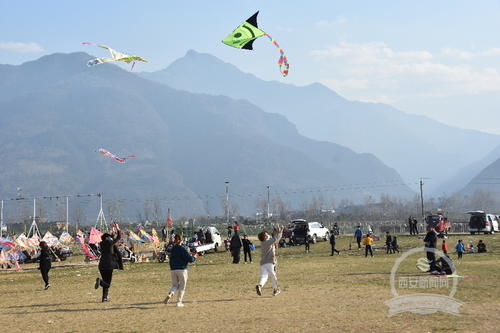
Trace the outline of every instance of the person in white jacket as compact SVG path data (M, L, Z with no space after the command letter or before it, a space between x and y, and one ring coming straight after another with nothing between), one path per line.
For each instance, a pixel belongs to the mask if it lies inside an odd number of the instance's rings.
M273 296L277 296L281 292L278 286L278 282L276 274L276 266L277 261L276 256L276 249L277 245L282 237L283 227L279 227L273 230L273 235L269 235L267 231L264 231L258 234L258 238L261 242L261 250L260 273L260 278L258 283L256 286L256 291L259 296L263 295L262 294L262 289L268 279L269 275L271 276L272 285L273 291Z

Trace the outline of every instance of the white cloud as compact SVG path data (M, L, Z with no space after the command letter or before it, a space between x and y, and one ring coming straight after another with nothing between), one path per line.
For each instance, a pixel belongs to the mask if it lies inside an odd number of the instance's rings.
M322 20L318 21L314 24L316 28L329 28L333 27L337 25L344 24L348 22L347 18L345 18L341 17L333 20Z
M500 49L489 49L482 51L472 52L455 49L443 49L436 55L426 50L396 50L381 42L361 43L341 42L325 49L313 50L309 54L324 66L322 82L349 98L370 101L389 101L394 102L407 98L421 98L451 96L466 94L479 94L485 92L500 92L500 74L494 65L467 63L468 59L475 57L492 55L500 53ZM450 57L461 59L463 63L457 65L448 61Z
M473 58L481 57L494 56L500 56L500 48L492 48L480 51L478 51L474 52L451 48L445 48L441 50L441 55L460 59L469 60Z
M37 43L33 42L26 43L22 42L0 42L0 51L4 51L20 53L34 53L43 51L43 50L42 46Z
M474 57L474 53L457 49L451 48L445 48L441 50L441 54L444 56L452 57L462 59L472 59L470 58Z

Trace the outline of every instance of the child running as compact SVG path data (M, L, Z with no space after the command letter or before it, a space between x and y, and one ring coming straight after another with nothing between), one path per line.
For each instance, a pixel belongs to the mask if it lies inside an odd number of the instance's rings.
M188 276L187 268L188 264L195 261L196 257L190 255L186 248L182 246L183 239L180 234L176 234L174 238L174 245L172 248L169 262L171 271L172 285L167 296L164 301L166 305L174 295L176 291L178 292L177 297L177 307L183 307L184 305L182 302L187 282Z
M267 231L263 231L258 234L258 238L261 242L261 250L260 273L260 279L256 287L256 291L259 296L261 296L263 287L267 281L269 275L271 275L272 284L273 292L273 296L277 296L281 292L278 286L278 282L276 274L276 270L275 266L277 262L275 248L282 236L283 231L284 227L278 227L278 229L274 229L272 236L267 233Z

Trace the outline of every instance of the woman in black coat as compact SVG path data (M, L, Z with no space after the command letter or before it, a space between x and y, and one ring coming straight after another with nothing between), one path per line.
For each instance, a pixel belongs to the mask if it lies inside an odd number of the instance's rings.
M102 240L99 244L101 255L98 267L102 278L97 278L94 286L97 290L100 285L103 289L102 298L102 302L109 302L108 294L112 279L113 269L123 269L123 266L118 248L116 244L120 239L120 230L117 224L114 224L112 228L112 234L104 233L101 237Z
M40 241L39 245L41 249L41 253L39 258L40 260L39 268L45 285L44 289L46 290L50 287L48 274L51 268L51 260L50 249L45 241Z
M233 257L233 264L238 264L240 260L240 254L242 245L243 245L238 233L239 232L235 232L231 239L230 244L230 250Z

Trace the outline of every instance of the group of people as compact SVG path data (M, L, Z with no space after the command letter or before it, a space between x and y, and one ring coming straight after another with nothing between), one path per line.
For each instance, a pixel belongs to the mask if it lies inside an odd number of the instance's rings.
M330 230L329 242L331 247L331 252L330 256L333 256L335 252L336 253L340 255L340 251L336 249L336 234L335 229L331 229L333 230ZM305 252L308 253L310 252L310 247L312 243L313 245L313 240L309 233L306 237L304 244L305 246Z
M188 274L187 270L188 264L194 262L197 256L192 254L182 245L183 239L181 235L175 235L174 245L171 251L169 263L171 271L172 286L169 290L164 302L166 305L172 299L177 291L177 298L176 305L179 307L184 307L183 300L188 278ZM260 277L255 287L257 295L262 296L262 289L270 276L273 290L272 295L276 296L281 292L278 285L277 273L276 266L277 262L276 251L277 245L282 236L283 226L273 230L272 236L266 230L258 234L258 238L261 243ZM231 253L234 258L238 257L238 261L233 263L239 263L239 254L241 247L251 244L245 234L243 239L240 239L237 231L232 235L231 242L237 246L231 248ZM251 253L249 252L250 258L251 261Z
M386 244L386 254L390 254L399 253L399 247L397 239L397 236L393 235L392 236L388 230L386 233L385 246Z
M419 234L418 227L418 223L417 219L411 216L409 216L408 221L408 225L410 229L410 235L417 235Z
M235 231L230 240L229 248L231 255L233 259L232 264L239 264L240 260L241 250L243 247L244 259L245 265L247 262L252 263L252 256L251 251L255 250L252 242L248 238L248 237L245 233L241 239L238 232L239 231Z
M111 286L113 271L117 269L123 269L123 262L117 245L121 236L120 228L117 223L113 223L110 232L102 234L99 246L101 254L98 265L100 276L95 280L94 289L102 288L102 302L109 302L109 290ZM187 268L189 263L195 262L198 254L191 254L183 244L183 236L179 234L173 234L169 261L171 273L172 285L164 301L168 303L177 291L177 306L182 307L184 294L188 278ZM272 235L265 231L258 234L258 238L261 243L260 277L256 287L257 294L262 296L262 289L270 276L274 297L280 293L276 272L276 249L283 236L283 227L274 228ZM429 272L436 274L450 274L454 271L452 262L448 255L448 243L443 238L441 250L445 255L436 260L436 249L438 234L432 227L424 239L429 267ZM245 263L253 261L251 251L256 248L245 233L241 239L237 228L230 238L230 251L233 258L233 264L239 264L241 248L243 248ZM40 245L41 250L40 261L40 270L46 289L50 288L49 278L48 274L51 268L51 254L47 243L42 241ZM365 248L365 258L369 254L373 258L373 244L375 237L369 232L364 237L360 225L355 230L354 236L360 249L362 241ZM385 244L387 254L399 252L397 237L386 232ZM330 233L331 257L334 253L341 254L336 248L336 236L334 230ZM466 249L463 241L459 240L455 247L459 260ZM480 239L477 245L477 253L486 253L486 244ZM311 238L306 238L306 252L310 250ZM466 247L473 251L473 244ZM199 233L204 234L200 228Z
M472 243L472 239L467 246L462 242L464 241L460 239L455 246L456 252L458 256L458 259L461 259L464 253L465 253L467 249L469 253L475 253L473 241ZM487 252L486 245L483 241L484 240L479 240L479 241L476 247L477 247L477 253L485 253ZM445 240L443 240L443 249L445 246ZM447 250L447 246L446 244L446 248Z

